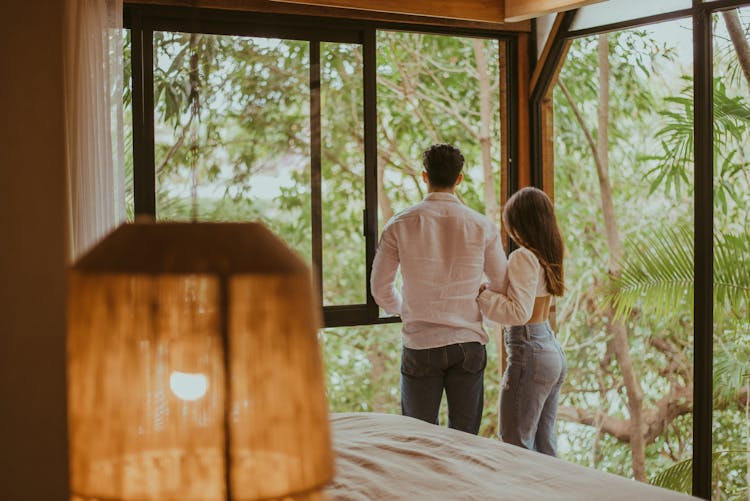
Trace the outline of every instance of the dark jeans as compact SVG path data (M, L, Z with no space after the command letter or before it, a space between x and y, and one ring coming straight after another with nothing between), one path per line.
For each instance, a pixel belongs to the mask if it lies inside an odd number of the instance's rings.
M500 399L500 436L503 441L528 449L555 456L557 448L557 440L555 426L560 390L566 374L567 363L565 355L548 323L545 322L505 328L505 341L508 357L508 365L503 378Z
M404 347L402 353L401 376L402 411L403 415L417 418L438 425L438 414L444 388L448 405L448 427L477 435L480 426L483 407L483 376L487 360L485 346L478 342L468 342L427 349L417 350Z

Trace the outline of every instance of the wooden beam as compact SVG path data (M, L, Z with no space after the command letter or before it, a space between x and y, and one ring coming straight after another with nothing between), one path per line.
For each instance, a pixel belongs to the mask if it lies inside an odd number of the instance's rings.
M517 77L518 81L518 135L519 141L518 156L516 166L518 170L518 188L526 187L531 185L531 163L530 156L531 152L529 111L530 107L530 97L529 38L528 34L524 33L518 35L518 43L517 47L518 53L518 73Z
M270 0L125 0L125 4L130 2L140 5L157 5L226 10L291 15L297 15L381 22L392 22L396 23L482 30L493 30L509 32L531 32L531 21L507 23L501 18L497 21L484 21L470 19L477 16L469 15L459 18L452 18L446 15L423 15L381 11L365 10L355 1L348 1L355 7L349 8L323 5L328 2L310 2ZM493 0L501 4L503 0Z
M279 2L343 8L352 8L360 10L437 17L455 19L460 19L498 23L504 22L505 17L503 0L445 0L441 1L427 0L412 0L408 1L400 0L274 0Z
M542 120L542 154L543 186L544 190L550 198L554 201L554 163L555 159L554 144L554 110L552 92L542 100L541 106Z
M534 69L531 79L530 91L533 93L540 77L543 68L550 55L551 49L554 44L563 22L564 15L558 14L555 18L554 22L541 53L534 68Z
M516 22L533 18L547 14L569 10L591 4L598 3L607 0L505 0L505 22Z

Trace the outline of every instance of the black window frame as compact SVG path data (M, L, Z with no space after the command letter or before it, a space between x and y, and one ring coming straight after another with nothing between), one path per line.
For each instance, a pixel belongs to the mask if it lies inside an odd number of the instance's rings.
M507 197L518 187L517 167L513 160L518 157L518 123L517 44L518 33L492 30L379 21L355 20L301 15L264 13L124 3L124 27L131 30L134 208L135 215L156 218L156 194L154 138L153 35L155 31L177 31L187 33L264 37L308 41L310 45L311 132L320 121L319 89L320 77L320 43L325 42L362 44L363 56L365 202L363 232L365 237L366 303L323 306L324 328L401 322L400 317L382 317L370 289L370 276L378 240L377 157L376 33L381 30L482 38L496 40L505 48L506 114L500 140L509 146L502 152L505 171L501 171ZM321 160L320 126L311 134L311 168L312 266L317 278L320 305L323 299Z

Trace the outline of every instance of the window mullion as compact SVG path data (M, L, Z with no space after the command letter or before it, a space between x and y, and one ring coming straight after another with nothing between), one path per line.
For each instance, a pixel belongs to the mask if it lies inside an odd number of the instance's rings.
M377 246L378 220L377 177L377 87L376 79L377 69L376 46L376 30L368 27L363 34L363 68L364 90L364 132L365 178L365 201L364 226L366 241L366 261L367 271L366 275L367 303L368 318L371 323L379 318L379 308L371 294L370 280L373 262Z
M712 475L713 333L713 185L713 56L712 16L708 10L699 10L693 18L694 80L694 135L695 139L694 164L694 251L695 255L694 272L694 384L692 495L705 499L711 499Z
M131 33L132 47L131 55L132 73L132 88L133 154L134 211L136 216L143 215L155 217L155 178L154 155L154 107L153 84L153 30L149 27L145 27L141 15L136 11L133 15L133 24Z
M318 290L320 304L323 305L323 269L322 246L322 173L321 150L321 89L320 54L320 41L316 40L310 42L309 50L310 92L310 126L311 182L311 216L312 238L312 259Z

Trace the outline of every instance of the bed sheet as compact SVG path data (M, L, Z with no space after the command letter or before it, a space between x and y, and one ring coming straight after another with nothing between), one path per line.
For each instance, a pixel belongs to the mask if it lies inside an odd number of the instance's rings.
M326 490L329 501L402 500L600 500L642 501L653 500L677 501L695 498L577 465L494 440L475 436L402 416L372 413L345 413L331 415L336 461L336 476Z

